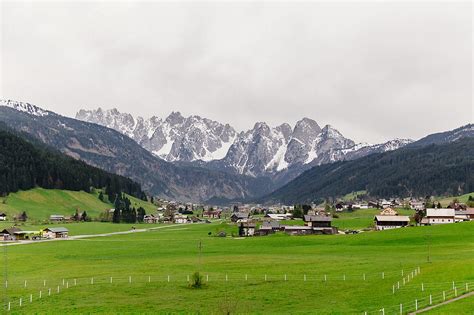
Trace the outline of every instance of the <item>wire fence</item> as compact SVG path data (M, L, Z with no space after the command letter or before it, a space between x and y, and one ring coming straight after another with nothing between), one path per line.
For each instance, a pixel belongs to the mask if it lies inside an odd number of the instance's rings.
M398 271L385 271L370 273L342 273L338 274L322 273L311 273L286 274L264 273L266 274L227 272L229 273L203 272L199 272L207 281L240 281L245 280L262 281L317 281L321 282L338 281L350 281L354 282L367 281L391 280L396 279L401 275L407 274L405 269ZM50 283L61 283L63 286L68 281L77 283L87 281L94 278L96 282L105 279L114 278L114 276L106 276L94 276L67 278L45 279L11 279L4 282L5 288L13 288L44 287ZM151 274L145 275L141 274L130 274L126 279L130 277L134 279L151 279L154 281L188 281L192 273L170 274ZM117 279L124 276L119 276Z
M428 294L422 294L422 297L414 299L411 301L394 305L386 306L374 310L362 312L366 315L373 314L405 314L418 311L418 310L444 302L457 297L474 291L474 282L462 281L454 281L449 283L452 287L452 288ZM446 283L440 283L438 284L431 284L433 287L446 285Z
M15 280L4 283L6 289L17 293L9 299L5 299L4 310L9 311L23 307L29 304L63 292L69 289L81 286L88 286L112 284L119 285L127 284L168 283L190 284L192 280L192 274L153 274L147 275L139 274L124 276L105 275L70 278ZM397 271L355 274L290 274L214 273L201 272L203 283L220 282L292 282L296 281L300 282L321 283L335 282L339 284L343 281L361 284L365 282L369 285L373 285L372 280L377 280L378 284L382 280L393 281L393 277L406 276L413 272L413 276L421 274L418 266L411 271ZM398 290L419 291L421 298L395 305L384 306L375 310L359 312L365 314L404 314L445 301L474 290L474 282L459 281L413 284L406 284Z

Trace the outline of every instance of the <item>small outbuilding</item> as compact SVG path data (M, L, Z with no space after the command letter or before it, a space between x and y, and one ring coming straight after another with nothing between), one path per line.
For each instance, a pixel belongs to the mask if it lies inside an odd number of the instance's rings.
M408 216L390 215L376 215L374 219L376 230L382 230L399 228L407 226L410 222L410 218Z
M8 216L4 213L0 213L0 221L6 221L7 217Z
M316 215L304 215L304 221L306 226L313 227L331 227L332 217L328 216Z
M65 216L63 215L50 215L49 221L50 220L52 222L61 222L65 221Z
M43 236L49 238L53 239L62 238L67 238L68 236L68 229L63 227L50 227L52 228L47 228L43 230Z

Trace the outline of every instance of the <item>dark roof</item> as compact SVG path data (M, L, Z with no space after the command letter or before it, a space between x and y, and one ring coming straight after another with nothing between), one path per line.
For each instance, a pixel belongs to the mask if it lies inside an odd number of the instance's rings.
M278 228L280 227L280 223L277 221L264 221L262 225L262 227Z
M332 217L324 216L308 215L304 215L304 221L307 222L330 222L332 221Z
M0 216L6 216L6 214L4 213L0 213Z
M11 235L15 233L16 232L18 232L22 230L16 227L10 227L12 228L7 228L1 231L2 234L7 234Z
M246 223L241 223L242 228L243 227L250 228L254 227L253 228L257 227L256 226L256 224L251 222L244 222Z

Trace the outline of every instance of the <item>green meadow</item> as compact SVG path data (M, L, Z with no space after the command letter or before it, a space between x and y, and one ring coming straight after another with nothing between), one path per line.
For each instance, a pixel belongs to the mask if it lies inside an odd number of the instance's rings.
M79 212L86 211L90 217L98 217L101 212L114 207L110 202L103 202L98 199L99 189L92 193L87 193L83 191L73 191L50 189L36 188L30 190L11 193L6 197L0 197L0 212L4 212L11 217L26 211L30 220L37 221L47 220L51 214L56 214L69 216L74 214L77 209ZM134 207L144 207L147 213L156 212L156 207L150 203L127 195Z
M399 305L403 304L403 312L412 311L416 299L420 308L428 305L430 293L435 304L439 302L444 291L448 299L454 296L453 281L457 294L462 294L466 285L474 287L474 222L451 224L442 226L416 227L351 235L292 236L277 234L266 237L237 238L214 236L221 231L226 231L228 236L238 231L235 225L215 222L210 224L164 225L146 232L66 241L55 241L7 247L8 290L6 300L10 301L12 314L31 313L186 313L219 314L249 313L292 314L381 314L381 308L388 314L399 314ZM188 277L198 270L203 277L204 286L199 289L189 288ZM448 312L459 313L469 306L469 300L462 300L448 306Z

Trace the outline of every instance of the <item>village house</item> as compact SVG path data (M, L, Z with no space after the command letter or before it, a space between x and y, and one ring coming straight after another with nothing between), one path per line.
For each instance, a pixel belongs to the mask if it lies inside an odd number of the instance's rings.
M239 236L244 237L250 236L254 236L255 234L256 224L252 222L241 222L239 228Z
M387 208L392 206L392 202L384 199L385 200L383 200L379 203L382 207L383 208Z
M274 213L268 213L263 217L268 218L274 220L286 220L291 219L292 215L293 214L287 213L282 214Z
M420 201L411 201L410 204L410 208L413 210L419 211L420 210L424 210L425 208L425 203Z
M222 210L209 210L211 209L203 211L202 216L204 218L216 219L220 219L221 218Z
M357 209L368 209L369 207L370 206L366 203L355 203L352 205L352 209L356 210Z
M282 230L282 227L278 221L277 221L271 220L273 221L264 221L256 233L257 234L262 236L265 235L272 234L278 231Z
M454 223L455 221L455 209L451 209L447 208L444 209L440 208L429 208L427 209L426 210L426 216L422 219L421 224L425 225L438 224L443 224Z
M159 217L155 216L152 214L146 214L143 219L143 222L146 223L150 223L150 224L154 223L158 223L159 221Z
M68 236L68 229L63 227L53 227L49 228L45 228L42 233L44 237L52 239L65 238L69 237Z
M3 237L3 240L7 241L8 240L17 240L17 238L15 234L15 232L18 232L22 230L16 227L10 227L12 228L7 228L2 230L0 233Z
M175 214L173 219L175 224L182 224L189 223L190 221L187 215L179 214Z
M0 221L6 221L7 217L8 216L4 213L0 213Z
M333 218L329 216L319 215L304 215L304 218L305 226L310 227L315 234L336 234L337 232L337 228L331 226L331 223ZM287 227L285 225L285 232Z
M54 222L61 222L65 221L65 216L63 215L50 215L49 221Z
M304 221L306 226L313 227L331 227L331 225L332 217L319 215L304 215Z
M6 240L30 240L34 238L39 233L36 231L24 231L16 227L13 227L2 230L0 233L0 235L3 235L3 239Z
M382 230L399 228L403 227L408 226L410 222L410 218L407 216L399 216L397 211L391 208L384 208L380 213L380 214L375 216L374 219L376 230Z
M232 214L230 218L232 222L243 222L248 220L250 216L249 213L240 212L236 212Z

